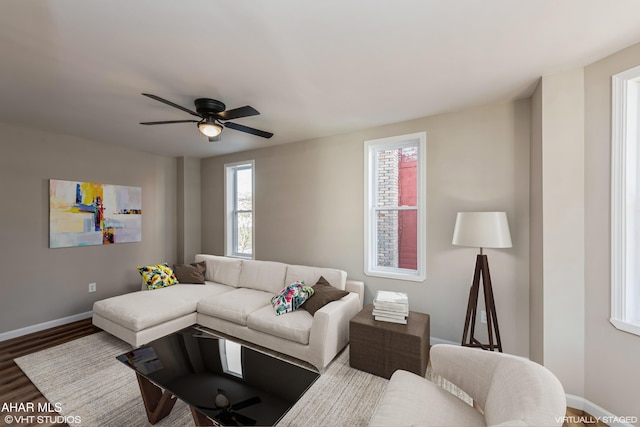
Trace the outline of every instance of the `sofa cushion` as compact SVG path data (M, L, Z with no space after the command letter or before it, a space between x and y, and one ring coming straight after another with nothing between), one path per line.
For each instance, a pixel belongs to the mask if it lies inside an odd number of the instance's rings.
M314 292L303 304L301 308L309 312L313 316L315 312L329 303L340 299L349 294L349 292L335 288L328 283L322 276L313 287Z
M270 300L273 295L269 293L252 289L244 288L238 288L219 296L207 297L200 300L197 305L197 309L198 313L205 314L214 317L219 318L245 326L247 325L247 319L248 315L257 310L266 306L273 311Z
M288 265L285 283L292 283L296 281L303 281L308 285L314 286L313 284L317 283L321 276L325 278L332 286L338 289L344 290L346 286L347 273L341 270L329 268L323 268L298 265Z
M199 300L204 297L223 294L234 289L220 284L208 283L204 285L195 285L181 284L151 291L140 291L108 298L94 303L93 308L94 313L114 322L132 331L139 331L180 317L195 312Z
M254 312L249 315L247 321L247 325L250 329L299 343L305 345L309 344L309 338L311 327L313 322L313 318L307 311L299 310L289 313L285 316L277 316L272 307L268 306Z
M206 265L205 279L209 281L215 282L235 287L238 287L238 282L243 263L242 259L204 254L197 254L194 261L198 262L205 261Z
M205 279L206 265L205 261L201 261L203 262L188 264L177 264L173 266L173 270L177 279L179 283L190 284L205 284Z
M398 370L392 375L378 406L369 424L370 427L385 426L409 426L413 425L428 426L486 426L483 416L475 409L457 397L428 380L415 374L402 370Z
M279 262L248 260L244 260L243 262L239 280L239 287L248 288L268 292L272 294L276 294L285 287L285 277L287 269L287 265Z

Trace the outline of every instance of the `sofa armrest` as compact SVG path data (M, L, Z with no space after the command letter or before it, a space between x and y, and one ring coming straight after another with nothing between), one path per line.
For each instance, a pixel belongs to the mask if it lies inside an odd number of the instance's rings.
M438 344L431 347L430 356L434 373L443 377L469 394L483 409L487 425L519 425L517 420L524 420L525 425L535 426L542 425L561 425L563 416L566 410L566 399L562 384L548 369L523 357L455 345Z
M359 295L359 305L360 311L363 307L364 303L364 282L360 281L352 280L346 280L345 289L346 291L356 293Z
M320 369L324 368L335 356L338 352L348 344L349 338L349 322L360 310L358 297L355 293L351 293L341 299L327 304L315 313L309 339L309 345L315 349L312 353L314 360L308 361Z

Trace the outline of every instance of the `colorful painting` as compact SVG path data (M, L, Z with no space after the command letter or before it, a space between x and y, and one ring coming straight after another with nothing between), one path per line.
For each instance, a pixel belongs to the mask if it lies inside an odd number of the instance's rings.
M50 248L56 248L134 242L141 242L142 209L141 188L134 187L83 182L56 180L51 179L49 189L50 211Z

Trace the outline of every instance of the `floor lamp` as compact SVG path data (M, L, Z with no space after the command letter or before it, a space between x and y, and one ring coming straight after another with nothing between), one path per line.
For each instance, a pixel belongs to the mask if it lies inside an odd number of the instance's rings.
M502 353L502 347L487 257L483 252L483 248L510 248L512 245L506 213L502 212L458 212L452 242L455 245L480 248L480 252L477 256L473 281L470 289L462 342L462 346L477 347L492 351L497 350ZM484 295L488 336L489 344L483 344L475 338L475 328L479 289L481 280ZM494 345L494 333L496 341Z

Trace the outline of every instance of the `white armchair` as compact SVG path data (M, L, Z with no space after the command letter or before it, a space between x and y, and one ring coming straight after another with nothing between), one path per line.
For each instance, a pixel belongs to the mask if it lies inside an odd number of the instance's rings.
M566 412L566 402L564 390L558 379L546 368L525 358L473 348L441 344L432 346L430 353L433 372L454 384L472 397L476 407L472 406L423 377L401 370L394 372L385 392L370 422L370 427L396 426L561 426Z

